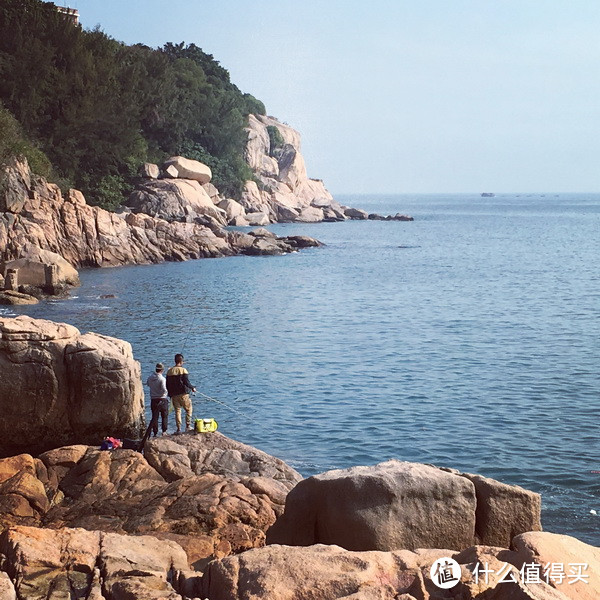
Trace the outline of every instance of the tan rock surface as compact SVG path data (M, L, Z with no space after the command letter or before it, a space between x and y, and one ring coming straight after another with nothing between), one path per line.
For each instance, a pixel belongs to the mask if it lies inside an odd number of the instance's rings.
M7 593L1 599L54 600L71 600L75 598L90 600L179 600L194 598L209 598L213 600L338 600L439 600L443 598L459 600L568 600L572 598L544 583L535 584L523 581L518 569L509 562L516 555L500 548L477 546L455 555L448 549L384 552L351 552L336 546L319 545L308 547L270 546L215 560L206 566L203 574L189 567L191 557L176 540L153 536L130 536L71 528L56 530L27 527L13 527L0 534L0 550L4 572L0 574L0 591ZM434 560L452 557L461 565L461 580L453 588L444 591L434 585L430 573ZM477 562L486 564L488 575L475 575Z
M270 116L250 115L247 130L248 138L245 155L246 161L260 182L260 189L254 181L248 181L240 201L248 213L264 213L274 222L300 222L339 221L348 218L367 219L367 212L355 209L347 209L351 212L347 215L326 189L322 180L308 178L305 162L301 152L300 133ZM282 144L276 148L272 148L268 128L275 127L281 136Z
M518 569L497 556L504 550L485 547L469 550L469 555L485 561L494 572L485 579L474 575L475 563L466 562L468 558L453 554L451 550L429 550L384 552L378 551L352 552L336 546L317 545L308 547L293 547L276 545L253 550L209 563L201 582L202 595L214 600L290 600L309 598L313 600L367 600L371 599L394 600L440 600L444 598L458 600L568 600L567 596L544 584L529 584L522 581ZM461 578L453 588L444 591L434 584L430 573L432 564L439 558L455 558L461 567ZM502 582L506 574L511 581Z
M465 479L430 466L391 460L372 467L353 467L349 469L330 471L301 481L288 495L284 514L269 532L268 542L295 545L309 545L319 543L336 544L350 550L385 550L447 547L459 550L473 544L475 525L475 490L473 484Z
M201 184L205 184L209 183L212 177L212 173L210 167L199 161L186 158L182 156L174 156L166 160L163 165L164 169L171 167L176 169L178 178L194 180Z
M225 556L264 544L266 531L282 512L287 493L302 477L283 462L256 449L229 439L218 433L203 435L190 433L151 440L147 448L148 461L141 453L129 450L102 451L81 445L59 448L41 454L38 460L26 455L0 461L0 471L6 479L0 485L0 525L41 525L51 528L73 527L123 534L150 534L185 547L190 562L185 568L200 568L213 558Z
M36 304L40 301L33 296L19 292L11 290L0 291L0 305L29 305Z
M124 536L67 528L60 530L41 529L30 527L14 527L4 532L0 537L0 550L5 556L6 570L15 586L19 598L30 600L70 600L74 598L84 598L94 600L132 600L163 599L182 600L168 581L176 571L187 568L187 558L183 549L174 542L147 536Z
M548 576L550 584L567 597L573 600L595 600L600 598L600 548L589 545L569 536L544 532L527 532L515 537L513 541L514 550L518 553L521 559L529 563L533 562L541 565Z
M77 329L69 325L23 316L15 318L0 318L0 368L4 374L0 381L0 455L7 456L22 451L37 452L62 445L77 442L99 443L106 435L113 434L122 437L137 437L143 429L143 392L141 384L139 363L133 359L131 346L127 342L94 334L81 335ZM18 403L14 391L18 390Z
M284 513L268 532L267 542L301 546L319 543L336 544L350 550L385 550L448 547L458 551L478 542L480 531L490 545L509 547L511 541L507 534L540 528L540 498L538 494L475 475L463 475L457 471L393 460L371 467L359 467L330 471L301 481L288 495Z
M229 224L237 217L245 217L246 212L243 206L239 203L234 200L230 199L225 199L219 202L218 206L226 212L227 220Z
M30 285L38 287L45 287L46 280L45 265L54 265L57 270L57 275L56 284L60 285L79 286L80 282L77 270L73 267L59 254L38 248L28 243L22 250L21 257L15 260L4 262L2 266L2 272L5 273L7 269L18 269L18 281L19 285Z
M477 504L476 519L476 533L477 543L485 545L509 547L513 538L520 533L541 530L541 495L518 486L511 486L483 476L470 474L461 474L475 484Z
M281 123L272 117L249 115L248 138L245 159L262 182L263 190L259 191L254 182L248 182L241 202L248 212L261 212L269 215L272 220L315 222L323 219L322 212L306 212L303 218L298 218L302 210L310 208L313 202L333 199L322 183L308 178L304 159L301 153L299 132ZM276 155L271 146L267 127L275 127L279 132L283 141L282 147L277 149Z
M222 225L226 225L225 211L216 207L208 193L198 181L187 179L176 179L172 180L154 180L143 183L134 190L129 197L128 204L134 211L161 218L170 221L175 220L193 222L195 218L201 215L207 215L215 219Z
M244 252L235 245L236 238L219 228L225 218L201 186L192 181L176 180L154 183L170 185L180 194L182 189L202 197L201 212L185 215L190 221L205 220L209 226L195 222L171 222L144 214L117 214L87 205L81 193L72 189L65 199L56 185L47 183L43 178L31 178L26 163L19 163L7 171L9 185L0 195L0 232L0 261L9 261L21 258L25 248L35 251L46 251L61 255L73 268L152 263L234 255Z

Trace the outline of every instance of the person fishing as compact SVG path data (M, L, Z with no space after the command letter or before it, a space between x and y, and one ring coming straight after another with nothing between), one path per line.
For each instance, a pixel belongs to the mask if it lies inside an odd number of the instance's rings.
M167 371L166 382L168 393L171 398L175 411L176 425L177 427L176 434L181 433L181 409L184 408L186 415L186 431L191 430L192 405L189 392L196 392L196 388L190 383L188 371L183 367L184 359L183 354L177 353L174 358L176 364Z
M150 389L152 418L151 421L152 434L156 437L158 432L158 425L159 415L161 418L162 434L165 435L168 428L168 414L169 404L166 380L163 374L164 368L163 363L156 363L155 372L149 376L146 383Z

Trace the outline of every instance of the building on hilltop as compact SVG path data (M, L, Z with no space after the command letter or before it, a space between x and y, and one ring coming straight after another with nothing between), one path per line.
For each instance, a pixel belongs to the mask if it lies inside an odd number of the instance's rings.
M76 9L60 6L51 3L59 13L63 15L73 23L71 24L78 25L79 23L79 11Z

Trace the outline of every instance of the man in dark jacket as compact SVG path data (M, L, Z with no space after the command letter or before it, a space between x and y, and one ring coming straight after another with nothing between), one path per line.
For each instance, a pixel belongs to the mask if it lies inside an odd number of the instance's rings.
M177 427L176 434L181 433L181 409L184 408L186 415L186 430L191 430L192 405L191 400L189 395L189 391L195 392L196 388L190 383L188 371L183 366L184 358L182 354L175 354L175 366L170 368L167 373L166 379L167 389L175 410L176 423Z

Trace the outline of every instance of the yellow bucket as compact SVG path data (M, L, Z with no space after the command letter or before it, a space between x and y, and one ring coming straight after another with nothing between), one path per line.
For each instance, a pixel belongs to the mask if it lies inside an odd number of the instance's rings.
M201 433L208 433L216 431L218 429L218 425L217 421L213 418L208 418L204 419L195 419L195 431Z

